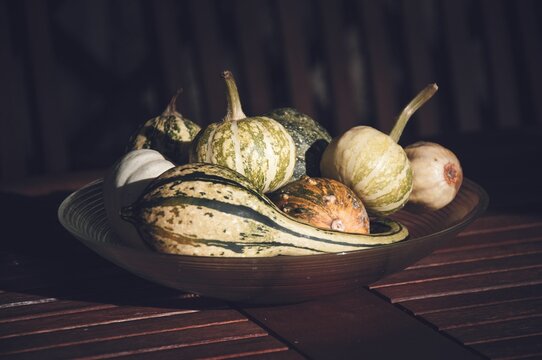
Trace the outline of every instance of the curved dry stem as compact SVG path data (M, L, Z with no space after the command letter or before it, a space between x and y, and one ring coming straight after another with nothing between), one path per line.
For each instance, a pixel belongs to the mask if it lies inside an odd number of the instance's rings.
M413 98L405 107L397 119L395 124L389 135L395 142L398 142L408 121L413 114L422 106L435 94L438 89L438 85L434 83L428 85Z
M176 93L171 99L168 105L162 114L163 115L174 115L179 113L177 110L177 99L183 91L182 87L178 89Z

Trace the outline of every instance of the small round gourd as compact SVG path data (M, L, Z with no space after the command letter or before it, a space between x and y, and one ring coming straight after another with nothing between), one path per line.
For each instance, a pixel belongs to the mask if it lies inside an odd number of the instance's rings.
M263 116L247 117L242 110L238 92L233 76L228 70L223 73L227 88L228 109L223 121L210 124L198 137L195 148L195 159L191 159L191 162L203 162L221 165L236 171L249 179L260 192L269 192L277 189L289 181L293 174L295 163L295 145L293 139L283 126L273 119Z
M127 153L112 166L106 175L103 182L104 203L106 214L113 230L123 243L136 248L145 248L145 244L132 224L125 221L120 217L120 210L136 201L150 182L167 170L175 166L173 163L165 159L163 155L156 151L151 149L137 149Z
M296 147L296 160L293 177L289 181L294 181L299 179L305 175L312 177L320 177L320 161L324 150L332 139L331 135L316 121L307 115L300 112L292 108L278 108L264 115L275 120L285 127L293 139Z
M403 110L389 136L369 126L356 126L334 139L325 150L320 164L322 176L335 179L343 183L352 189L363 202L367 210L371 214L382 216L388 215L402 208L408 200L412 189L412 172L410 163L404 150L397 143L408 120L414 112L426 102L437 90L436 84L431 84L419 93Z
M413 173L413 189L409 199L409 203L413 209L422 210L437 210L442 208L449 204L455 197L461 186L463 178L463 173L461 165L457 157L453 152L439 144L431 142L420 141L406 147L405 151L410 161Z
M322 229L363 234L368 234L370 229L368 214L362 202L351 189L336 180L304 176L298 180L290 183L273 193L269 195L270 199L284 212L300 221Z
M142 125L130 139L127 150L146 149L153 149L159 152L168 159L178 165L183 164L188 162L191 143L201 129L199 125L181 115L176 109L176 101L180 93L180 90L172 99L162 114L149 120Z

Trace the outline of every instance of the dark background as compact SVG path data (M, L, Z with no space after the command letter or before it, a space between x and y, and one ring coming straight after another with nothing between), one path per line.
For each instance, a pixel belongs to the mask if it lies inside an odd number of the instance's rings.
M494 209L533 210L542 204L541 178L542 76L542 2L533 0L414 0L390 1L322 0L240 1L50 0L0 0L0 150L0 181L7 184L31 177L92 169L105 169L121 156L130 134L143 122L161 112L178 88L184 88L178 105L182 114L203 126L222 119L226 105L221 72L230 68L236 77L246 114L257 115L278 107L292 106L318 120L335 136L356 125L371 125L387 133L400 109L428 83L436 82L440 89L434 98L413 117L400 143L405 145L421 139L438 141L455 152L462 162L466 175L488 189Z

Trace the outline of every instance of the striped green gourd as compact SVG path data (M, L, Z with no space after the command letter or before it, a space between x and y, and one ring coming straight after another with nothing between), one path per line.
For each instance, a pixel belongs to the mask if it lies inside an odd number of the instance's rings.
M406 124L413 113L423 105L436 92L437 86L432 83L419 93L404 109L398 118L389 136L369 126L358 126L354 127L332 141L325 150L320 164L322 176L338 180L351 188L363 202L368 212L374 215L388 215L402 208L408 200L413 187L412 172L410 163L405 152L401 146L397 144Z
M290 181L298 180L305 175L312 177L320 177L320 161L324 150L332 139L330 134L320 124L310 117L292 108L278 108L264 115L275 120L285 127L294 140L296 151L296 161L294 169L294 173Z
M169 160L178 165L187 163L189 158L189 154L191 143L201 129L199 125L181 115L176 109L176 101L180 93L180 90L172 99L162 114L147 121L142 125L130 139L126 152L133 150L140 149L152 149L158 151Z
M258 192L246 178L228 168L212 164L202 163L192 163L170 169L154 180L135 204L122 210L123 218L135 224L141 235L153 248L160 252L186 255L244 257L257 257L283 255L303 255L340 252L370 248L403 240L408 236L408 230L399 223L385 219L375 221L370 225L375 233L371 235L354 234L320 229L297 221L282 212L264 195Z
M263 116L253 117L246 117L242 110L238 92L233 76L230 71L225 71L223 75L227 88L228 109L227 114L221 122L210 124L196 140L195 149L195 158L191 158L191 162L204 162L222 165L234 170L248 178L259 191L266 192L276 190L289 181L294 171L295 159L295 143L284 127L276 121L268 117Z

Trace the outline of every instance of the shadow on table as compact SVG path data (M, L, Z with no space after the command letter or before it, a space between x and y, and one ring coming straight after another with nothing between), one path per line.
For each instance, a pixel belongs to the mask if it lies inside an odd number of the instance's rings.
M100 257L81 243L64 229L57 219L57 208L69 193L59 192L41 196L28 196L12 193L0 192L0 201L6 211L3 217L3 235L0 241L0 289L11 292L37 295L42 297L93 303L103 303L120 305L204 309L230 307L222 301L203 298L176 290L157 285L136 276Z

